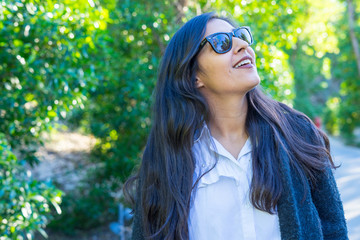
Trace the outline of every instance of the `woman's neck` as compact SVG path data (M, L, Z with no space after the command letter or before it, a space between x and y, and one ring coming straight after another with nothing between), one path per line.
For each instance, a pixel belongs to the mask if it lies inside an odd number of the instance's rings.
M236 142L241 141L241 142L246 141L248 136L245 125L246 121L247 112L248 104L246 96L241 97L243 98L221 99L216 99L212 98L212 100L208 99L211 111L210 119L208 124L213 137L215 137L217 140L236 141Z

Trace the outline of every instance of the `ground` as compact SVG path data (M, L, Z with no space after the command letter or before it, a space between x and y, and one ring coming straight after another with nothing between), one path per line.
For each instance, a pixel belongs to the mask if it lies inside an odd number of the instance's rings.
M334 172L334 174L340 192L344 207L345 215L347 222L348 229L349 233L349 239L354 240L360 240L360 193L359 189L360 183L360 148L353 147L344 145L341 140L334 138L330 138L331 146L331 153L334 159L336 164L341 166Z

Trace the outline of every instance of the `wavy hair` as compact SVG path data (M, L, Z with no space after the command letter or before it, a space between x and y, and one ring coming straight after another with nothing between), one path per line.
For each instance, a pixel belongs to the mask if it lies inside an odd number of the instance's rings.
M192 151L195 133L201 130L203 123L208 121L210 112L207 102L195 86L196 74L200 69L197 60L198 47L205 34L207 23L212 19L223 19L233 25L230 20L217 16L213 13L205 13L194 18L189 21L175 33L166 49L159 68L158 80L156 85L152 127L149 135L138 174L128 180L124 188L126 195L131 197L131 186L136 181L135 213L141 216L142 231L145 237L151 239L181 240L189 238L188 227L191 194L194 188L193 177L196 163ZM308 117L303 114L265 96L258 85L247 93L248 107L246 122L246 127L252 143L252 163L253 175L250 190L250 199L255 208L272 213L282 193L282 186L279 168L283 157L278 154L279 147L285 148L292 167L299 175L305 185L309 181L314 183L316 171L323 171L329 164L335 167L330 155L329 142L325 134L316 128Z

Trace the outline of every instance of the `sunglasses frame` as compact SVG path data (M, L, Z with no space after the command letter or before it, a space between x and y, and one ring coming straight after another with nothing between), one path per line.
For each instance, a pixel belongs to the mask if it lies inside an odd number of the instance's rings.
M251 39L251 42L247 44L249 44L249 46L253 44L254 40L251 32L250 27L246 26L242 26L242 27L237 28L230 32L218 32L210 35L206 37L205 38L200 44L198 51L199 52L206 44L208 42L216 53L221 54L222 54L226 53L232 49L232 37L237 37L242 40L247 42L247 41L238 36L235 35L235 32L241 29L245 29L249 34ZM220 34L224 34L228 36L231 41L230 40L230 45L228 49L226 50L221 52L217 51L215 47L212 42L212 38L215 36L216 36Z

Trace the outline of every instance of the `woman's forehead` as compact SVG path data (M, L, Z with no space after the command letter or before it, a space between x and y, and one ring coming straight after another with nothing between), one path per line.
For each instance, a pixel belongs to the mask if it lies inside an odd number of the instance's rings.
M210 35L214 33L221 32L231 32L234 28L231 24L224 20L220 19L212 19L207 23L205 35L206 36Z

